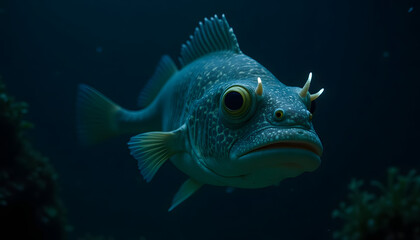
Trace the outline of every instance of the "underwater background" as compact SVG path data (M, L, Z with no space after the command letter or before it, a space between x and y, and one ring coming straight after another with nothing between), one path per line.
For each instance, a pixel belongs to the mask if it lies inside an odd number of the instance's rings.
M347 196L349 183L352 178L385 181L388 167L398 167L403 174L420 167L418 151L420 140L419 120L420 54L420 2L413 0L353 1L312 1L306 0L284 1L227 1L215 0L209 1L69 0L0 0L0 73L10 95L29 104L29 111L25 118L35 125L27 134L34 147L47 157L57 173L58 193L66 210L68 239L99 239L131 240L180 239L330 239L341 223L332 217L332 213ZM158 60L165 53L177 60L181 46L204 17L224 14L236 34L241 50L264 66L286 85L303 86L310 71L314 74L311 89L325 88L325 92L317 101L317 107L314 117L314 126L324 145L322 164L316 171L283 181L279 186L252 190L205 186L173 211L167 211L173 196L186 177L171 164L164 164L151 183L146 183L140 175L136 162L130 155L126 144L130 136L123 136L92 147L82 147L77 140L75 122L76 89L79 82L91 85L122 106L135 110L139 92L153 73Z

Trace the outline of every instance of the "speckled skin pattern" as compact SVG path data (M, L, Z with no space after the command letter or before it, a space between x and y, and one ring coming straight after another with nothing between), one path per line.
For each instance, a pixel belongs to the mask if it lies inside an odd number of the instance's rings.
M313 128L309 113L310 104L309 93L305 98L301 98L298 93L302 88L286 86L255 60L243 54L239 54L229 51L219 51L204 56L186 65L169 80L157 97L157 102L161 112L163 131L173 131L186 123L186 130L184 137L186 151L177 155L171 160L181 171L199 181L210 184L249 188L264 187L277 183L286 177L292 177L314 169L285 169L275 164L271 164L272 158L266 158L262 155L255 158L250 157L242 161L241 156L251 150L269 143L284 141L301 141L308 142L317 146L322 153L322 145ZM252 109L245 119L232 123L221 110L221 97L224 91L234 85L244 86L249 92L252 100ZM263 96L256 96L255 91L258 76L262 79L263 87ZM273 113L279 108L285 113L281 120L277 119ZM288 154L281 151L277 157L282 158Z

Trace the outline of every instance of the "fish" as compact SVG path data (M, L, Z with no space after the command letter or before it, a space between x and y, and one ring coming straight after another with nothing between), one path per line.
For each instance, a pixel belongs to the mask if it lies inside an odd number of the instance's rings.
M259 63L241 51L237 39L224 14L220 18L216 15L200 21L193 34L181 47L178 66L167 54L161 57L154 73L142 90L138 98L138 110L130 110L123 108L92 87L85 84L79 84L77 94L77 131L81 143L85 145L96 144L120 135L131 135L128 145L130 153L136 160L141 174L146 182L150 182L164 163L170 162L188 177L174 196L168 211L172 210L206 184L225 187L254 189L277 185L284 179L298 176L305 172L312 172L320 166L323 149L321 141L314 129L312 121L316 99L323 93L324 88L313 94L309 92L312 76L311 72L303 87L287 86L277 79L272 73Z

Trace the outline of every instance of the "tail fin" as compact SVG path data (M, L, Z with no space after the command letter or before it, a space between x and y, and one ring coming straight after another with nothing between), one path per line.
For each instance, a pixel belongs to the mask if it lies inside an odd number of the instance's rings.
M77 99L77 129L80 140L82 144L87 145L96 144L114 136L118 135L117 113L122 108L116 104L96 90L84 84L80 84L78 88Z

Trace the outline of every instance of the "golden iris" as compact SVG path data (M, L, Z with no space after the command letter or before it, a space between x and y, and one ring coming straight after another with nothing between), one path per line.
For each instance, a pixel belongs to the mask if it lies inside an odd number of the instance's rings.
M277 120L281 120L283 118L284 114L283 110L279 109L278 108L275 112L275 117Z

